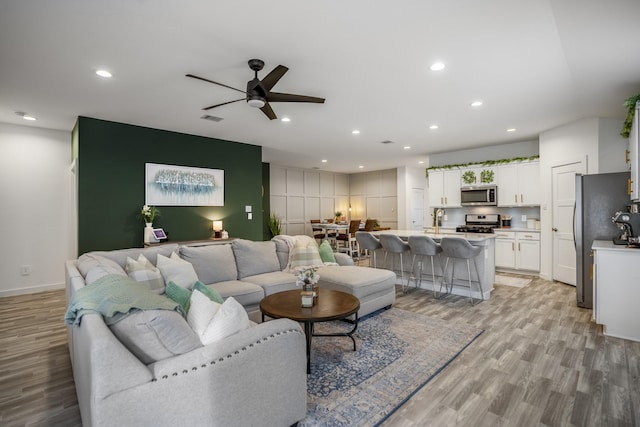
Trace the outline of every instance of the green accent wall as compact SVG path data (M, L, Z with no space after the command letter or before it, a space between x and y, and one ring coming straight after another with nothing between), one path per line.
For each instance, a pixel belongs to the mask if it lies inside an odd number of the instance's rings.
M212 219L221 219L230 236L253 240L263 240L262 174L263 170L261 146L252 145L137 126L83 117L79 117L74 133L77 137L78 175L78 254L94 250L108 250L142 246L144 223L140 216L140 211L145 202L145 163L153 163L225 170L224 207L182 206L158 206L161 216L154 221L154 226L164 228L172 242L207 239L211 236ZM249 221L244 208L248 205L252 206L253 219Z

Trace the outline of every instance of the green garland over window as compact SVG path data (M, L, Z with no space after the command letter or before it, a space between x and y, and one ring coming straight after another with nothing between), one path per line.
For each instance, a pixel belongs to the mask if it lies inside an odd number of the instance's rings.
M473 162L461 164L457 164L443 165L430 167L426 169L426 176L428 177L429 170L451 169L458 168L464 168L475 165L486 166L494 166L526 161L531 161L539 159L539 155L533 155L535 156L523 157L518 157L506 159L491 160L487 160L479 162Z

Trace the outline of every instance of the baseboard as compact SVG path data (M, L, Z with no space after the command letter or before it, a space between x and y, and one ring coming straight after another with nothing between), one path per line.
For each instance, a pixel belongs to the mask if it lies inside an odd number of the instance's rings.
M40 285L26 288L11 289L7 290L0 290L0 298L18 295L30 294L43 292L48 291L64 289L66 285L63 283L57 283L53 284Z

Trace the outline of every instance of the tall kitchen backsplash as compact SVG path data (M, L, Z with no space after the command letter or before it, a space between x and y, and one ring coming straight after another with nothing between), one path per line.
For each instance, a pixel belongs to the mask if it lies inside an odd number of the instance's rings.
M442 227L454 227L465 224L465 214L500 214L501 217L508 216L512 216L511 225L512 228L527 228L527 220L534 219L540 220L540 207L468 207L466 208L444 208L444 214L447 218L442 221ZM427 225L431 226L433 217L431 215ZM523 221L523 215L528 219Z

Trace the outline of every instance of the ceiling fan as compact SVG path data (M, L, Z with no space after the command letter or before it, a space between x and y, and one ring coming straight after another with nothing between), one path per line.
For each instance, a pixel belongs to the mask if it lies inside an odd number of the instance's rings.
M248 62L249 66L255 73L254 78L247 82L247 86L246 91L239 89L211 80L191 74L186 74L186 77L192 78L208 82L240 92L244 93L246 96L240 99L235 100L213 105L202 109L209 110L217 107L244 100L251 106L259 109L271 120L278 118L270 106L270 102L293 102L316 103L324 103L326 99L302 95L271 92L271 90L288 70L288 68L282 65L278 65L265 77L262 80L258 79L258 71L262 70L264 66L264 62L259 59L250 59Z

